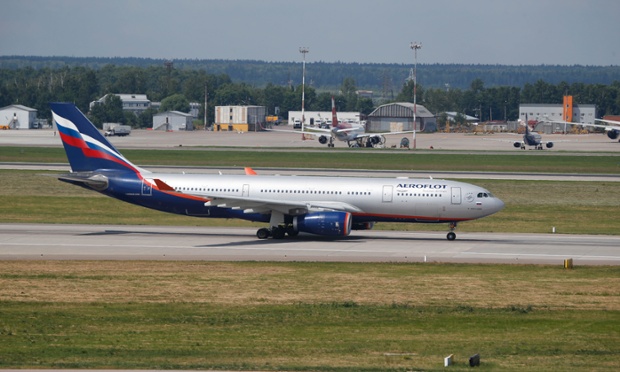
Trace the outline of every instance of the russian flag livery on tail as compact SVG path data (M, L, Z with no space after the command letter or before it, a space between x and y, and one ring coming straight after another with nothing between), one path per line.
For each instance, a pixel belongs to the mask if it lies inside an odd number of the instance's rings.
M153 173L136 166L126 159L72 103L50 103L52 113L71 167L70 173L59 176L60 180L130 203L161 211L195 217L218 218L234 218L266 223L268 227L260 228L256 234L259 239L294 237L301 233L338 237L348 236L352 230L370 229L378 222L446 223L450 226L446 239L453 240L457 237L453 230L457 223L488 216L504 208L504 203L484 188L462 182L434 179L354 177L261 176L249 167L241 175Z
M130 170L138 173L138 169L120 154L112 144L107 141L105 137L101 134L75 105L68 103L50 103L52 110L53 118L68 156L70 163L73 172L89 171L99 169L107 169Z

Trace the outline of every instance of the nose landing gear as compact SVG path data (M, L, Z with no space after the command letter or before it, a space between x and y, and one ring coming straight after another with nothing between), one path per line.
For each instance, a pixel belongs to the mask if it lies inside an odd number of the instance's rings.
M451 222L449 226L450 228L450 232L448 232L447 236L447 240L452 241L456 239L456 234L454 231L455 227L456 229L457 223L455 222Z

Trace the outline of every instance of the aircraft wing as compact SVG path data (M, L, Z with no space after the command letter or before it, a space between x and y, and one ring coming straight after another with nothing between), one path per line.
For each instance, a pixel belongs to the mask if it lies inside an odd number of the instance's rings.
M601 128L607 130L620 130L620 122L616 122L599 119L594 119L601 122L605 123L607 124L600 124L580 123L560 121L546 120L544 121L549 123L575 125L588 127Z
M306 201L308 202L276 199L269 199L229 196L224 197L220 196L212 196L199 193L192 193L192 195L204 197L210 199L204 206L216 206L222 208L240 209L247 213L269 213L276 211L286 214L295 215L302 215L307 213L327 210L332 211L361 212L363 211L355 206L347 203L324 201Z
M607 124L609 124L615 129L620 129L620 122L618 121L609 120L601 119L594 119L597 121L603 122Z

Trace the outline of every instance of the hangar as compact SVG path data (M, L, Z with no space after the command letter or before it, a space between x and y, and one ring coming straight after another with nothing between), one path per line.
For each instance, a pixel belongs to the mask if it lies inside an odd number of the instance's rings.
M369 132L386 132L413 131L414 104L409 102L396 102L380 106L368 115L367 119L366 130ZM431 112L422 105L416 104L416 131L435 132L437 129L436 118Z
M188 131L193 130L193 118L191 114L181 112L177 111L169 111L165 112L159 113L153 116L153 130L176 131L184 130Z
M36 118L38 113L36 109L17 104L13 104L2 108L0 108L0 128L5 129L29 129L38 127L39 122Z

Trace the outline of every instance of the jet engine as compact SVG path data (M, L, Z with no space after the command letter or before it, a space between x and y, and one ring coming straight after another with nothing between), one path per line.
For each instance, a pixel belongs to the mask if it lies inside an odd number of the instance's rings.
M620 135L620 130L617 130L613 129L608 131L607 130L607 135L610 139L614 140L618 138Z
M522 146L521 142L514 142L513 145L515 148L520 148Z
M326 144L328 142L328 138L326 136L322 135L323 136L320 136L318 140L320 144Z
M293 229L296 231L326 236L348 236L351 231L352 218L350 213L346 212L328 211L324 212L317 212L295 217L293 219Z
M552 148L554 146L553 142L547 142L546 145L547 148Z

